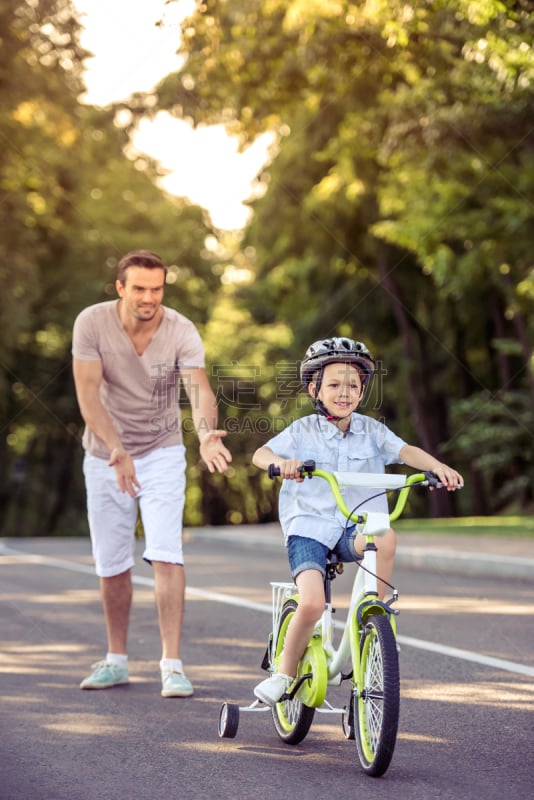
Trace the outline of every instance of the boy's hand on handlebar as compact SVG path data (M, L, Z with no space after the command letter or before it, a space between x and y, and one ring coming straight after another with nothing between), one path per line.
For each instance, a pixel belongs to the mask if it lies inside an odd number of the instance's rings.
M439 463L433 470L434 474L438 477L444 488L445 488L449 491L454 491L463 487L464 485L464 480L461 474L454 469L445 464ZM430 491L432 491L434 487L430 487Z
M301 469L303 462L297 459L287 459L279 462L276 465L280 471L280 477L287 480L294 480L297 482L304 482L304 476Z

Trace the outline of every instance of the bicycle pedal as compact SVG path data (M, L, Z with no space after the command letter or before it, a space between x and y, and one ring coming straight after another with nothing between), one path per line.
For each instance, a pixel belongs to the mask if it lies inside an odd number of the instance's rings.
M285 694L289 697L286 699L293 699L298 691L306 680L310 680L314 677L312 673L307 673L302 675L289 687L289 691Z

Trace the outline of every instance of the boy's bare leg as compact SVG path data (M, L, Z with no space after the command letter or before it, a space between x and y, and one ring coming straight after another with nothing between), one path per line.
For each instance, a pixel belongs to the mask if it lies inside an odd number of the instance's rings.
M286 635L279 671L287 675L295 677L298 663L302 657L309 643L316 624L323 612L325 604L323 577L318 570L305 570L297 576L296 581L299 591L299 600L298 607L289 624Z
M384 581L390 582L393 572L395 554L396 550L397 538L395 531L391 528L383 537L376 538L375 542L377 546L377 575L384 580L378 582L378 594L380 599L383 600L388 590L388 586Z

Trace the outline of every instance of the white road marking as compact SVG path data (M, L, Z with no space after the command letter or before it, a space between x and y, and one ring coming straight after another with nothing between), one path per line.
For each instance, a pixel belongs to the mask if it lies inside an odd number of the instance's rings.
M529 666L506 660L483 655L474 652L401 635L398 638L400 644L455 658L514 673L534 677L534 668ZM11 556L30 564L37 564L95 576L94 567L76 562L34 554L30 554L7 547L0 542L0 555ZM199 598L270 614L272 610L271 604L258 603L239 597L189 586L186 589L186 596ZM132 574L132 582L137 585L154 587L154 582L152 578ZM341 628L345 626L341 623L334 623L336 627Z

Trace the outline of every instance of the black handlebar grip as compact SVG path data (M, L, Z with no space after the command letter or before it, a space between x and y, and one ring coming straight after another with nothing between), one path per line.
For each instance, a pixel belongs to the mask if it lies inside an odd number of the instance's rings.
M436 474L430 471L425 471L424 473L428 482L428 485L437 488L441 488L444 486L439 479Z
M312 473L315 469L316 465L314 460L306 460L298 469L299 472L303 474L306 473L310 478ZM267 469L268 477L271 479L273 479L280 476L280 468L274 464L270 464Z

